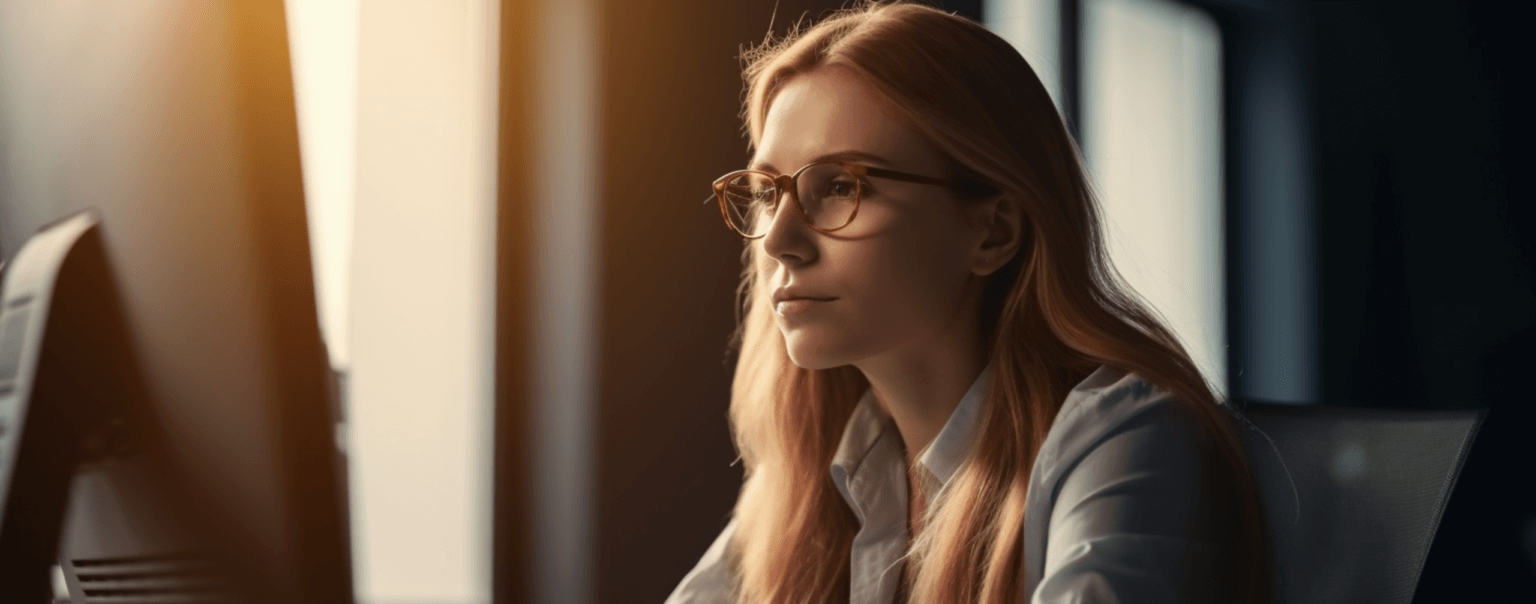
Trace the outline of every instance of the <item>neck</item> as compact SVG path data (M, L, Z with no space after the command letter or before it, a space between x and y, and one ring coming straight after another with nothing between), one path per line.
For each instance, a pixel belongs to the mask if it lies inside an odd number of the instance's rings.
M945 342L926 342L913 347L908 354L886 355L857 365L869 382L875 403L893 418L903 441L908 467L914 467L921 453L941 431L965 394L985 367L986 359L976 338L957 337ZM964 329L946 330L956 334L976 334L976 329Z

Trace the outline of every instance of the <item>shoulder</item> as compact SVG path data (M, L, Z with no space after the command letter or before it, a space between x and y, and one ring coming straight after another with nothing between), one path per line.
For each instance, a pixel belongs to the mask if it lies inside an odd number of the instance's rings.
M1081 381L1066 397L1039 452L1034 469L1036 479L1058 479L1075 462L1111 435L1134 426L1175 442L1204 441L1210 437L1208 423L1190 402L1179 400L1170 393L1153 385L1137 374L1105 364Z
M1066 397L1032 467L1027 494L1024 538L1027 586L1032 592L1048 573L1048 560L1059 571L1076 563L1088 564L1096 556L1131 556L1147 564L1182 546L1194 553L1210 535L1196 520L1206 514L1192 513L1208 504L1203 495L1214 452L1208 415L1137 375L1104 365L1076 386Z

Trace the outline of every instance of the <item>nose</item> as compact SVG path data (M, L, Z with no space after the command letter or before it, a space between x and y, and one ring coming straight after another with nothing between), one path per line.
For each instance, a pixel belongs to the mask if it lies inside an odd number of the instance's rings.
M784 264L802 265L812 262L817 256L815 232L809 227L788 190L780 192L778 210L770 220L766 234L760 239L765 253Z

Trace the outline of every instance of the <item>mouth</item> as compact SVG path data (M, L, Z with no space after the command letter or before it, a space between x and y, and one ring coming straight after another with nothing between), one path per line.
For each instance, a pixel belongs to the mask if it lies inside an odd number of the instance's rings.
M776 314L782 316L789 316L796 315L812 311L824 306L826 302L834 301L837 298L789 298L776 303L774 307Z

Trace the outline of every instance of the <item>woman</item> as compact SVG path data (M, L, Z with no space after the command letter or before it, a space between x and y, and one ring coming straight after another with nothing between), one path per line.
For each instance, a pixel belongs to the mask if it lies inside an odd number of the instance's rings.
M1125 287L1107 262L1096 204L1075 146L1039 79L1012 46L973 22L918 4L872 4L839 13L807 30L747 52L745 118L755 154L748 170L722 176L714 188L728 226L747 240L730 422L747 474L730 523L667 602L703 602L1267 602L1267 564L1256 497L1228 415L1177 340Z

